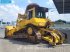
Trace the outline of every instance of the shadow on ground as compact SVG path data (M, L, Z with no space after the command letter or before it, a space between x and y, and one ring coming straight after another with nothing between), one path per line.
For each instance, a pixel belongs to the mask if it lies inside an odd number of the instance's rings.
M51 47L52 49L52 46L49 46L47 42L43 41L41 41L41 42L37 44L32 44L34 43L29 42L25 39L8 39L12 44L16 44L26 46L38 47L42 48L40 47L44 48L48 48Z
M18 44L25 45L33 45L33 44L29 42L25 39L10 39L8 40L14 44Z

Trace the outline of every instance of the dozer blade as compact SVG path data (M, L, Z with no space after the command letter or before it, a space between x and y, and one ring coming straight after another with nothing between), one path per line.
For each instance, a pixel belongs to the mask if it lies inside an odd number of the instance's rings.
M43 36L42 35L42 39L46 41L51 45L53 45L62 44L64 40L64 37L62 37L62 34L58 31L54 29L40 29L45 32Z

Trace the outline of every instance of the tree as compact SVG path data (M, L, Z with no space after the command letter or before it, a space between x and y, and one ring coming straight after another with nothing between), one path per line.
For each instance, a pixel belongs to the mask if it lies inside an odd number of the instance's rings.
M54 21L57 23L66 23L66 21L59 19L60 20Z
M6 22L2 22L2 24L6 24Z

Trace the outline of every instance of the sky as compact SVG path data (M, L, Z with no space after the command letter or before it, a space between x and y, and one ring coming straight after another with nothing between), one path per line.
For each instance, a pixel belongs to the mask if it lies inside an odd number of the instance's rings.
M27 6L28 5L32 3L35 3L43 7L45 7L49 9L49 12L46 13L46 17L48 14L49 19L53 20L51 21L57 21L55 20L61 19L66 21L70 21L70 14L59 14L57 10L55 4L54 6L53 0L0 0L0 20L3 19L5 21L16 21L18 16L18 13L24 14L25 10ZM2 1L2 2L1 3L1 1Z

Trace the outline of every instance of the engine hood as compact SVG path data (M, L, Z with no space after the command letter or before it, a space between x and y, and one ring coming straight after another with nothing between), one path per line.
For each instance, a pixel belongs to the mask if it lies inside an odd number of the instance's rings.
M51 21L49 19L45 18L32 18L31 20L33 24L40 26L45 26L48 21Z

